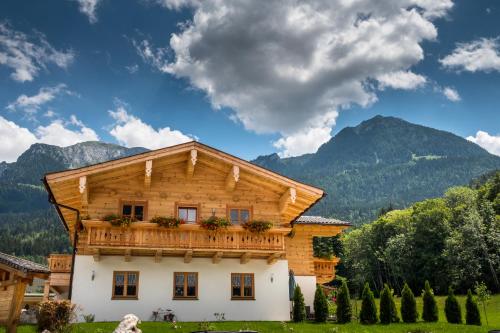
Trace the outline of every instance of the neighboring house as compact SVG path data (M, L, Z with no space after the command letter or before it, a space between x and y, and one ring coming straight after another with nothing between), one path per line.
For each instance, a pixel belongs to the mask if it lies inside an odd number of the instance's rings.
M126 313L134 313L144 320L151 320L153 311L159 308L172 309L180 321L214 320L214 313L224 313L226 320L290 320L289 269L294 271L296 280L303 288L307 305L312 305L315 284L333 279L336 259L322 260L313 258L312 236L335 236L349 223L316 217L299 217L325 195L321 189L298 182L197 142L191 142L78 169L47 174L44 179L50 197L76 246L74 256L52 256L50 260L52 290L64 293L87 314L94 314L97 321L120 320ZM216 232L206 230L199 223L214 216L230 220L231 226ZM250 221L269 221L273 228L261 233L251 232L241 226ZM149 222L156 217L182 218L183 225L171 228ZM116 214L114 225L125 217L137 220L129 225L111 226L109 214Z

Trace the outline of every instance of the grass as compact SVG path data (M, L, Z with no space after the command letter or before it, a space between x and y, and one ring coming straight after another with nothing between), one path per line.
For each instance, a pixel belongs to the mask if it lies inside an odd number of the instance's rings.
M484 333L494 329L500 329L500 294L492 297L488 305L487 314L490 325L487 325L481 308L481 313L483 326L453 325L447 323L444 313L444 307L445 297L437 297L439 309L439 323L427 323L419 322L415 324L405 324L401 323L397 324L385 325L380 324L367 326L354 323L343 325L338 325L333 323L317 324L308 322L299 324L291 323L269 322L216 322L212 323L214 329L221 330L232 330L237 331L243 329L257 330L261 333L282 332L305 333L327 332L336 333L429 333L438 333L442 332L459 333ZM200 330L199 323L179 323L177 329L173 328L172 324L160 322L144 322L140 326L144 333L185 332ZM104 323L92 323L78 324L74 326L73 333L111 333L117 326L117 322L108 322ZM18 326L18 333L33 333L37 331L34 326L27 325ZM462 307L462 312L465 312L465 297L459 295L458 299ZM420 315L422 311L422 301L420 297L416 299ZM396 299L398 310L400 300ZM4 333L4 329L0 329L0 333ZM360 304L358 301L358 312L360 308Z

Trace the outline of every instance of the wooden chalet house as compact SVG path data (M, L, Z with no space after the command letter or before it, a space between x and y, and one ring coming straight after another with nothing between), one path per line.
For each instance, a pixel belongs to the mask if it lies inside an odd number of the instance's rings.
M190 142L78 169L47 174L44 180L51 201L55 206L75 246L75 253L71 256L52 256L49 261L51 272L50 287L79 306L84 314L94 314L97 321L119 320L127 313L135 313L143 320L150 320L153 311L161 307L172 309L180 321L212 320L215 313L224 313L227 320L288 320L290 316L289 287L289 269L294 271L296 280L304 292L307 304L311 306L316 284L328 281L334 277L336 260L321 260L313 257L312 236L334 236L349 225L340 221L300 216L325 195L321 189L298 182L197 142ZM216 231L205 229L207 221L224 221L230 221L231 225ZM255 220L271 222L271 228L261 233L246 227L267 225Z

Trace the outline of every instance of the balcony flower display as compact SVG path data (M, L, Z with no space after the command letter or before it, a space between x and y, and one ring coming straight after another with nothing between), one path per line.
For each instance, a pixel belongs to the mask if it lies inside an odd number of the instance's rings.
M136 222L136 219L131 217L121 216L114 214L110 214L105 216L104 216L103 220L111 223L112 226L127 227L129 227L131 223Z
M273 223L268 221L263 221L256 220L252 221L248 221L242 224L242 227L246 230L255 233L263 233L271 229L273 225Z
M206 229L210 231L218 231L222 229L224 229L231 225L229 221L224 218L219 217L215 216L212 216L207 219L203 220L202 220L200 224L202 228Z
M151 223L155 223L159 226L167 228L178 228L180 224L184 224L184 220L174 217L156 216L150 220Z

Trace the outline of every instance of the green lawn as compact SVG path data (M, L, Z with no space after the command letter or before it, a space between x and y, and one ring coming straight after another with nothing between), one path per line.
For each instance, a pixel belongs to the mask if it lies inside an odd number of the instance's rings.
M305 323L298 324L290 323L283 324L278 322L217 322L211 324L218 330L234 330L249 329L258 331L262 333L277 332L290 332L297 333L322 332L341 333L345 332L360 333L392 333L407 333L411 332L416 333L437 333L441 332L462 333L473 333L486 332L492 329L500 329L500 295L495 295L489 303L488 308L488 314L489 326L486 325L483 312L481 311L483 326L479 327L463 325L455 325L447 324L444 314L444 305L445 297L438 297L438 302L440 313L439 323L429 324L421 322L414 324L392 324L387 326L379 324L368 326L353 323L345 325L339 325L332 323L325 324ZM154 322L144 322L140 326L144 333L177 332L191 332L199 329L199 323L179 323L177 329L174 329L171 324ZM102 323L80 324L74 326L73 333L111 333L116 327L118 323ZM17 333L33 333L36 331L34 326L20 326ZM458 297L463 311L465 310L465 297ZM422 310L421 298L417 298L419 312L423 311ZM399 299L397 299L397 305L399 309ZM4 333L4 329L0 329L0 333ZM358 310L361 305L358 301Z

